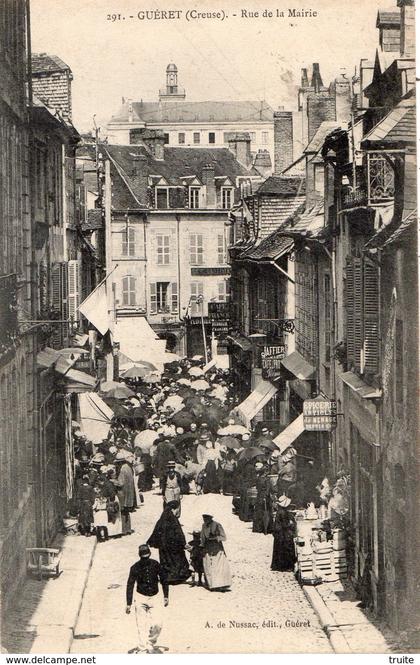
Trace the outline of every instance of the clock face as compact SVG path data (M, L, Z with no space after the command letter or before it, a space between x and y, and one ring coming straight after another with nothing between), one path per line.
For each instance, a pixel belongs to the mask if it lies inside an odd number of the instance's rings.
M173 73L169 75L169 82L171 85L175 83L175 73L174 75Z

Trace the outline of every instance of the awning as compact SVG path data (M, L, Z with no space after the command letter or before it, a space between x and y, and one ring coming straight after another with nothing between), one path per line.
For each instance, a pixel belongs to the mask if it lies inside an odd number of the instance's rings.
M244 351L250 351L252 348L252 344L245 336L239 335L237 336L228 336L228 338L232 343L236 345Z
M304 380L308 380L312 378L315 372L315 368L306 361L303 357L298 351L294 351L281 361L281 363L289 372L293 374L299 379Z
M339 378L349 387L358 394L361 398L366 399L371 399L380 398L382 395L382 391L366 384L361 378L351 371L349 371L339 375Z
M96 378L86 373L79 370L71 369L64 375L65 383L65 391L68 393L81 393L86 392L96 387L97 382Z
M279 448L281 452L282 452L296 440L304 431L304 423L303 414L301 414L284 429L273 441Z
M238 406L234 410L244 425L249 428L252 420L264 407L267 404L277 391L277 389L273 384L268 381L262 380L245 400Z
M104 279L87 297L80 305L79 308L80 313L84 315L89 322L94 325L101 334L105 335L109 328L109 319L106 282L107 278Z
M110 427L111 420L114 414L111 408L101 399L97 393L90 392L86 392L78 395L79 408L80 414L80 422L81 430L85 436L95 444L99 444L103 439L107 437Z
M165 357L166 340L160 340L144 316L139 317L125 317L116 323L114 331L114 340L119 343L121 353L133 362L137 362L143 360L147 360L155 365L158 364L162 365Z
M66 355L62 355L59 350L53 349L49 347L46 347L37 354L37 364L40 369L49 369L54 365L55 371L64 376L69 371L76 361L76 357L72 360Z

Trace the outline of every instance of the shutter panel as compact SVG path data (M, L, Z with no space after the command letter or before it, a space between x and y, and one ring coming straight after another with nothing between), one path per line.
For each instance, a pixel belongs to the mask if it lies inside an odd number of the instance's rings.
M136 281L135 277L130 277L128 278L129 298L129 305L131 306L135 306L136 304Z
M157 292L156 283L151 282L153 283L150 283L150 313L152 314L156 314L157 312Z
M135 228L129 228L128 231L128 255L131 256L135 256L136 252L135 242L136 240L136 233Z
M70 319L73 319L73 322L77 322L79 315L78 310L80 302L79 279L79 260L72 260L68 262L68 315Z
M129 299L129 292L128 277L124 277L122 280L122 302L123 306L128 305Z
M366 257L364 262L363 289L363 315L364 329L363 352L364 364L363 371L377 373L378 369L379 351L379 332L378 328L379 324L379 305L378 270L375 264Z
M57 263L52 265L51 274L51 307L55 314L57 319L62 319L62 273L61 264ZM50 340L50 343L53 348L62 348L62 324L53 323L52 328L52 332Z
M172 313L177 313L178 311L178 284L175 282L171 284L171 305Z
M346 266L345 302L346 312L346 337L347 357L348 363L354 365L355 359L354 319L354 269L352 257L347 257Z
M361 352L363 348L363 276L362 271L363 267L361 258L353 258L354 270L354 331L355 357L354 361L356 370L360 372L361 366Z

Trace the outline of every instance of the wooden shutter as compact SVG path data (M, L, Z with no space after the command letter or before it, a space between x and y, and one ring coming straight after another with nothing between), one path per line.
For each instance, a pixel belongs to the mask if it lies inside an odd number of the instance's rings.
M135 277L130 276L128 279L129 295L129 305L134 306L136 305L136 281Z
M135 256L136 251L135 250L135 246L136 234L135 229L131 227L132 228L128 228L127 248L127 252L128 256Z
M364 261L363 288L363 358L364 362L363 371L366 372L377 373L378 369L379 351L379 297L378 270L375 264L366 257Z
M61 320L68 319L68 288L67 267L67 263L57 263L52 265L51 274L51 307L55 314L57 320ZM68 326L64 323L54 323L51 338L51 345L55 348L63 348L65 332Z
M355 357L354 319L354 269L352 257L348 257L346 263L345 301L346 315L346 337L347 357L348 363L354 365Z
M150 286L150 313L152 314L156 314L157 312L157 290L156 283L151 281Z
M348 257L346 268L346 332L347 358L349 362L356 370L360 371L361 363L361 352L363 345L363 289L362 266L362 258Z
M69 318L76 322L78 321L79 315L78 310L80 302L80 285L79 274L80 266L78 260L72 260L68 262L68 312Z
M123 306L129 304L129 278L125 276L122 280L122 302Z
M197 264L197 236L194 234L190 234L190 262L193 266Z
M174 281L171 285L171 307L172 313L177 313L178 311L178 284Z

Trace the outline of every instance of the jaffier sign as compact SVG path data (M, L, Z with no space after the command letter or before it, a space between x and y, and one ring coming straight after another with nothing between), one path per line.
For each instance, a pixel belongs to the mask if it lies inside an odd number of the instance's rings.
M335 400L329 400L321 396L315 397L317 398L304 400L303 405L303 417L305 430L320 431L332 431L337 425L337 405Z
M261 352L261 359L262 377L265 379L274 379L279 376L281 368L281 361L285 356L285 345L274 345L272 346L264 346Z

